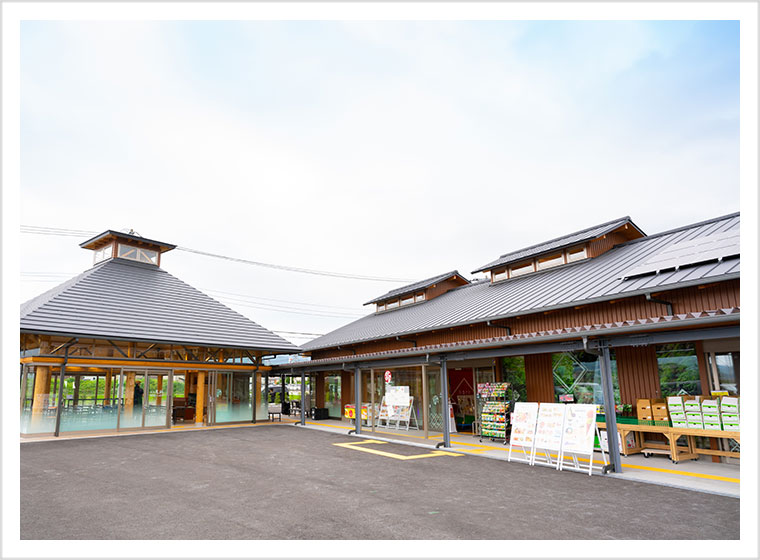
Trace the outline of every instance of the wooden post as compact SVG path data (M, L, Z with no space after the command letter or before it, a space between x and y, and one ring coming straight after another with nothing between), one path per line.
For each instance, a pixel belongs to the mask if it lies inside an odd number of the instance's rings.
M77 374L74 378L74 384L73 403L73 407L78 405L80 389L81 379L81 375Z
M184 388L184 396L186 404L187 404L187 399L189 395L190 389L191 375L189 371L185 371L184 381L185 379Z
M136 376L135 372L127 372L126 377L123 395L124 403L124 411L127 416L131 417L133 411L134 401L135 375Z
M325 384L326 372L321 372L317 374L316 383L316 408L324 408L325 404Z
M254 407L256 407L261 398L260 396L261 394L262 379L262 375L258 373L254 372L255 382L255 388ZM254 411L254 418L259 419L257 412L259 411ZM262 402L267 402L265 398Z
M32 415L33 419L40 417L48 404L49 390L50 385L51 371L49 366L35 366L34 392L33 396Z
M196 404L196 425L202 425L204 416L204 394L205 372L197 372Z
M104 405L110 405L111 400L110 396L112 384L112 371L109 369L106 374L105 383L105 388Z
M163 385L163 374L157 374L157 383L156 406L160 406L162 402L162 394L161 396ZM146 394L146 396L149 400L149 395ZM150 404L147 401L146 404ZM148 389L146 387L146 392Z

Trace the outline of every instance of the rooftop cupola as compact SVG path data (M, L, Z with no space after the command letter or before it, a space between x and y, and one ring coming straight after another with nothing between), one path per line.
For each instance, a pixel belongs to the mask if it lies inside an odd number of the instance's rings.
M94 264L113 258L120 258L153 265L160 266L160 254L174 249L176 245L166 243L148 239L141 236L132 230L126 233L110 230L106 231L80 244L80 247L94 251Z

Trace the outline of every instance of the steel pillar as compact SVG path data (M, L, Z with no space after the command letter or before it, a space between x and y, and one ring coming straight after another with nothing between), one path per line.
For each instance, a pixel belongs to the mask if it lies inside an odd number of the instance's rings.
M605 416L606 422L607 436L611 470L618 473L622 472L620 452L618 445L619 437L616 420L614 390L613 386L611 360L608 341L603 339L599 341L599 354Z
M355 432L357 435L361 433L361 369L357 367L354 371L355 376L354 380L355 388Z
M305 377L305 373L302 369L301 376L301 385L300 408L300 414L301 418L300 425L305 427L305 392L306 388Z
M451 447L450 442L449 406L448 387L448 381L447 362L445 357L441 359L440 367L441 373L441 393L443 417L443 446L447 448Z

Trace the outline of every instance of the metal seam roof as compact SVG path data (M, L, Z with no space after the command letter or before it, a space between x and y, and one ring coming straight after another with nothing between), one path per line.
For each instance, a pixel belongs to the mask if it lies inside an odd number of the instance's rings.
M466 280L457 270L455 270L442 274L404 286L390 291L385 294L365 303L364 305L369 305L378 302L401 296L419 290L427 288L439 282L454 276L458 276Z
M618 245L600 256L492 284L488 282L473 283L457 288L429 301L407 308L395 309L392 313L370 314L303 345L304 350L308 351L480 322L524 314L635 295L653 290L672 289L717 280L728 280L739 277L739 259L725 260L725 266L715 266L715 262L684 268L680 271L621 280L620 274L665 247L682 240L703 236L715 231L727 231L739 228L740 220L738 213L726 216Z
M473 274L491 269L500 266L521 261L527 258L537 256L549 251L559 250L606 234L626 224L630 224L639 232L643 233L631 220L629 215L621 218L600 224L524 248L504 254L497 259L483 266L472 272Z
M31 300L21 306L20 326L22 331L54 333L105 338L115 338L255 349L288 353L301 351L298 347L180 280L162 269L155 266L116 258L108 260Z

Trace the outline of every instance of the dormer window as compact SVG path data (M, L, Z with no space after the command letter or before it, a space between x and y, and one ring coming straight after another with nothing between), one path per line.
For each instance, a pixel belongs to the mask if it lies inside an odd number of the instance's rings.
M121 243L118 244L118 257L154 265L158 265L158 252L151 250Z
M535 271L533 260L529 262L520 264L510 269L510 277L514 278L514 277L530 273Z
M586 248L585 244L580 246L567 249L567 262L573 262L587 258Z
M385 304L386 303L378 303L377 306L377 311L380 312L380 311L384 311L386 307Z
M94 260L93 264L97 264L108 259L113 257L113 245L109 244L98 250L94 251Z
M423 292L416 294L415 298L415 302L418 302L425 301L425 293Z
M507 279L508 278L508 274L506 269L502 269L501 271L495 272L492 273L492 282L496 282Z
M399 306L399 300L395 300L387 303L386 306L387 309L391 309L395 308Z
M414 296L412 295L408 295L410 296L405 296L401 301L401 305L406 305L410 304L414 302Z
M564 264L564 257L562 252L557 254L551 255L543 257L537 259L537 270L544 270L559 265Z

